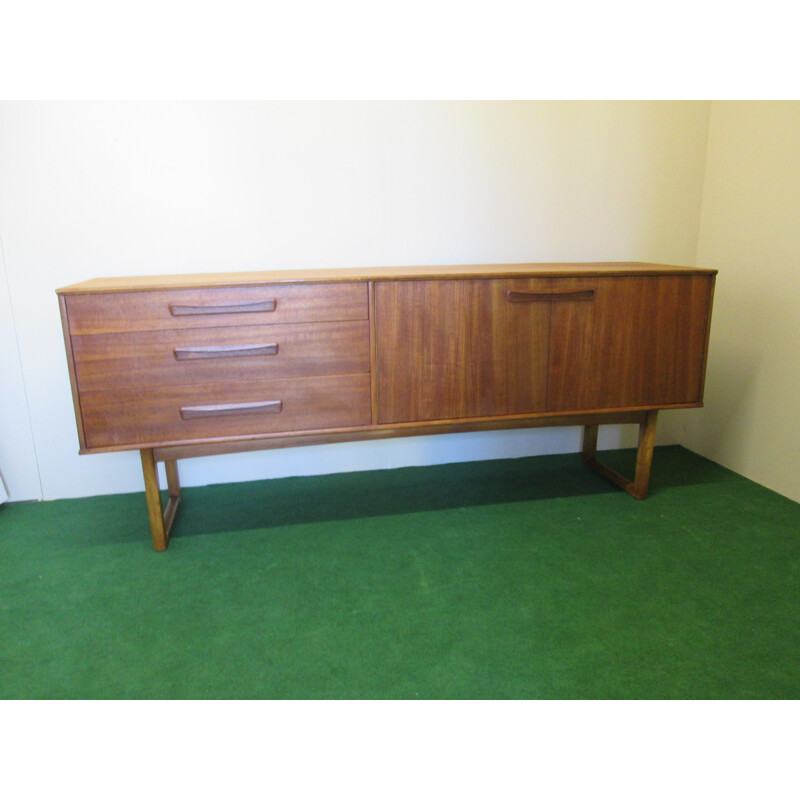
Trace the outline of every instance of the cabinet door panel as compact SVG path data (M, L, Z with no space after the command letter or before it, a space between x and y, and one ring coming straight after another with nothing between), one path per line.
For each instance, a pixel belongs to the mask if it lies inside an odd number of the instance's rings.
M596 315L598 303L598 278L559 278L552 281L548 374L547 411L555 411L589 409L594 407L594 379L598 370L595 336Z
M502 280L464 280L389 281L376 283L378 423L385 423L474 417L506 414L506 404L504 328L503 322L506 299Z
M660 276L656 277L613 277L596 279L594 300L579 307L554 302L551 317L548 410L560 410L652 406L698 402L701 398L701 383L708 304L711 281L708 276ZM573 290L578 283L572 279L556 279L553 286Z
M505 337L507 366L508 414L516 414L543 412L547 410L548 343L551 309L551 291L552 279L545 278L509 279L505 281L506 300L505 315Z

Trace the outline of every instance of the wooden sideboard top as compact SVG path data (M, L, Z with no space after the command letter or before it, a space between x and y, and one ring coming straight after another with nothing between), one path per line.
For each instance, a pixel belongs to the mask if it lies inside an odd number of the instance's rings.
M99 293L148 291L220 286L226 287L267 283L313 283L326 282L494 277L500 278L569 276L573 277L670 275L691 274L717 274L717 270L640 262L587 262L583 263L530 263L348 268L203 273L131 277L97 278L57 289L59 295Z

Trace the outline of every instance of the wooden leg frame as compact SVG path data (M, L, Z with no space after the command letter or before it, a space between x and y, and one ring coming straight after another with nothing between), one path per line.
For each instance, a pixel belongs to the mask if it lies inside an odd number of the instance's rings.
M180 486L176 461L172 460L165 461L169 498L166 509L162 509L162 504L156 462L153 449L144 449L140 451L141 457L147 505L154 549L158 551L166 550L175 518L181 499Z
M182 454L177 448L161 450L158 454L152 449L140 450L145 487L146 498L154 549L158 551L166 550L175 518L181 499L181 492L175 455ZM597 459L597 441L599 421L583 425L582 457L584 462L600 474L620 487L637 499L643 499L647 496L656 430L657 411L648 411L632 420L627 418L603 420L609 423L637 421L641 418L635 476L632 482ZM157 468L157 461L163 461L165 465L169 497L165 510L162 505ZM585 418L573 422L579 424L587 422ZM272 446L281 446L281 442L275 442Z
M658 412L655 410L647 412L645 419L640 423L635 477L633 481L626 478L597 459L597 448L598 424L584 425L582 451L583 461L594 470L623 489L635 498L640 500L647 498L655 437L657 417Z

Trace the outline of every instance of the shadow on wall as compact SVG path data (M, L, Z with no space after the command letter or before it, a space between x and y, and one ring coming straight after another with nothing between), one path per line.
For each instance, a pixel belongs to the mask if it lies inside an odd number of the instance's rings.
M699 438L703 439L705 451L711 453L717 453L722 443L726 442L730 446L738 442L742 443L741 430L748 426L752 405L752 397L756 387L760 360L757 354L750 354L726 350L714 354L713 361L709 357L709 378L705 395L705 415L714 420L713 424L706 424L699 427Z
M687 417L682 441L710 458L730 464L741 463L747 456L745 450L752 437L743 434L756 423L753 413L756 406L761 372L769 355L763 351L763 340L757 335L770 313L769 300L749 292L741 292L730 286L722 286L716 291L715 304L712 320L707 372L704 395L704 408Z

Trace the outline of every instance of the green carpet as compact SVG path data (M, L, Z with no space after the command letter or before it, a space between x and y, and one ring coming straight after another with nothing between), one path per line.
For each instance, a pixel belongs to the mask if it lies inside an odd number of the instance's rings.
M576 454L187 488L169 550L159 554L151 550L143 493L0 507L0 697L7 698L800 698L800 506L677 446L656 450L649 500L637 502L584 467ZM609 463L631 472L634 451L605 454Z

